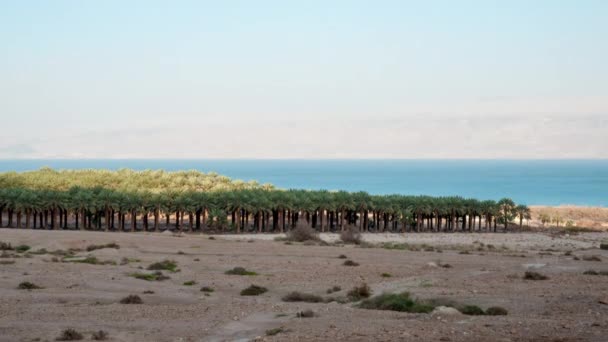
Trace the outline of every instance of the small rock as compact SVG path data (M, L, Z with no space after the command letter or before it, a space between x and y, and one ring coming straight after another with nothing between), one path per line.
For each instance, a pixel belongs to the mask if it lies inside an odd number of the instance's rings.
M455 308L443 306L438 306L440 307L436 307L432 312L433 315L459 315L462 313Z

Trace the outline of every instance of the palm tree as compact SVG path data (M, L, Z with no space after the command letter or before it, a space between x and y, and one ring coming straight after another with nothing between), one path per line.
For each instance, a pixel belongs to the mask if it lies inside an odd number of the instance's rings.
M516 206L514 210L516 214L519 218L519 222L520 230L523 226L523 219L527 220L531 219L531 212L530 208L525 205L521 204Z
M499 218L504 224L504 231L506 232L508 224L508 222L512 220L514 215L514 212L516 205L512 199L508 198L502 198L498 203L499 214Z

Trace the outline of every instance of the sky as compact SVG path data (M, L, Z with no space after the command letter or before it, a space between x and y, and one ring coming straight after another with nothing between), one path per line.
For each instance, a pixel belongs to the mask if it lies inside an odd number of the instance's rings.
M133 0L129 1L0 0L0 158L413 158L548 159L571 158L608 158L608 1L509 0L343 1L175 1Z

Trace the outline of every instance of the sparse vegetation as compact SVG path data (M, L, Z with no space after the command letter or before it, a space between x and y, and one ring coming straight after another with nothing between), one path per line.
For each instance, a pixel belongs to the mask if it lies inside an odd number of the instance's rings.
M490 308L486 309L485 314L488 315L492 316L507 315L508 313L508 312L505 308L499 307L493 306L495 307L488 307Z
M366 284L362 284L362 285L354 287L354 288L349 291L348 290L347 297L352 301L359 301L370 296L372 292L368 285Z
M18 289L27 290L41 289L43 288L33 283L28 281L23 281L25 282L21 282L18 286Z
M392 277L393 276L389 273L385 273L387 272L383 273L382 272L381 277L386 278Z
M122 298L120 301L121 304L143 304L143 300L137 295L129 295L129 296Z
M100 341L106 340L109 338L109 334L106 332L102 330L100 330L98 331L93 333L91 338L94 340L96 340Z
M296 314L296 317L301 318L310 318L315 316L315 314L312 310L308 309L307 310L301 311Z
M385 310L418 313L430 313L434 308L433 306L412 298L408 292L403 292L397 294L385 293L365 300L360 303L359 307L364 309Z
M95 250L107 248L119 249L120 247L119 245L113 242L112 243L97 245L91 245L87 246L86 251L90 252Z
M486 313L480 307L473 305L466 305L460 308L459 307L459 311L466 315L483 315Z
M347 260L342 264L345 266L359 266L359 263L356 262L351 260Z
M15 260L0 260L0 265L5 265L14 264L15 262Z
M324 302L324 299L320 296L312 294L304 293L296 291L292 292L291 292L283 297L282 300L286 302L298 302L319 303Z
M544 280L548 279L548 277L544 275L534 271L526 271L524 277L524 279L529 280Z
M214 289L208 286L205 286L201 287L200 291L203 292L210 293L214 292Z
M19 253L22 253L27 251L30 250L30 246L26 245L20 245L15 247L15 251Z
M250 276L254 276L258 274L257 273L252 271L249 271L242 267L234 267L234 268L225 272L225 274L232 275Z
M337 258L342 259L347 259L347 256L343 254L342 254Z
M257 296L262 294L268 291L267 288L260 286L254 285L252 285L242 290L240 293L241 296Z
M285 330L281 327L277 328L275 328L267 330L265 332L267 336L273 336L283 332L285 332Z
M177 267L177 262L176 262L172 260L165 260L163 261L154 263L148 266L147 270L164 270L172 272L178 272L179 270Z
M286 241L299 242L314 241L312 242L320 241L319 234L316 230L312 228L305 225L298 225L297 227L287 232L286 237Z
M182 284L185 286L192 286L196 284L197 284L197 282L193 280L189 280L191 281L187 281Z
M140 259L132 258L123 257L121 260L120 265L126 265L130 263L136 262L140 262L141 261Z
M332 293L341 291L341 287L339 286L332 286L334 287L330 288L326 291L328 295Z
M0 241L0 250L4 251L13 250L15 250L14 249L10 243L5 243L7 242Z
M63 258L62 262L81 263L96 265L116 265L116 262L107 260L106 261L102 261L98 259L94 256L88 256L84 258L68 257Z
M62 332L59 337L56 338L57 341L72 341L81 340L84 338L82 334L75 330L75 329L70 328L63 331Z
M585 275L597 275L608 276L608 271L602 271L588 270L583 273Z
M156 271L158 272L150 273L142 273L138 272L130 274L130 276L135 277L133 278L149 281L162 281L170 278L171 277L165 275L160 271Z
M601 243L600 245L600 249L604 250L608 250L608 243Z
M341 232L340 236L340 240L346 244L351 244L360 245L362 241L362 236L361 234L356 227L351 226Z

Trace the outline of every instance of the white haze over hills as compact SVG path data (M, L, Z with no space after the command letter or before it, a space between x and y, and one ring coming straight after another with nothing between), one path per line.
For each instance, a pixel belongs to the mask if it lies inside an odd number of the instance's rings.
M473 115L461 116L449 116L434 114L418 114L402 118L338 120L277 120L269 121L243 120L231 123L213 122L206 123L190 118L176 122L158 123L142 121L134 125L118 122L116 127L100 129L75 127L66 122L66 127L25 138L15 131L7 132L0 139L0 157L5 158L490 158L608 158L608 117L604 115L558 115L534 116L501 114L492 116Z

